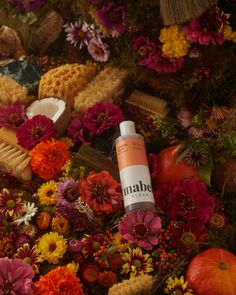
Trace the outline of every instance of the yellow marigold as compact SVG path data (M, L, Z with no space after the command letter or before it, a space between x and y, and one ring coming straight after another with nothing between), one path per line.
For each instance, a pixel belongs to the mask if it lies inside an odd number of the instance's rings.
M191 289L187 289L188 282L186 282L185 283L183 275L182 277L181 275L180 279L176 278L169 277L166 282L167 284L167 286L164 291L165 291L165 293L173 295L179 294L186 295L193 295L193 291Z
M50 180L49 182L44 183L38 188L37 192L39 199L40 203L43 205L51 205L56 204L57 200L57 196L56 194L57 188L57 184L54 180Z
M68 233L69 232L70 224L68 220L64 217L59 215L55 215L57 216L53 217L52 222L52 230L60 234L64 235Z
M61 259L66 252L67 248L67 241L62 235L58 235L58 233L51 232L45 234L40 238L37 249L40 254L39 255L42 259L47 261L50 263L57 264L59 260L60 259Z
M190 42L186 39L185 35L180 26L176 25L172 25L171 27L165 28L162 29L160 35L159 40L163 43L162 50L169 58L179 58L184 56L187 55L188 51L190 47Z

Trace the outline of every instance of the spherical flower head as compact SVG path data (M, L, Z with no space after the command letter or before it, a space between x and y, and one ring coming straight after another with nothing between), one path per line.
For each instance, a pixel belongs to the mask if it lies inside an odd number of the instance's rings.
M66 252L67 248L67 241L62 235L58 235L58 233L52 232L45 234L41 237L37 246L37 249L40 254L40 258L49 262L50 263L56 264L60 261L58 260L62 258Z
M121 195L120 186L115 179L112 178L108 171L103 171L99 173L95 173L91 172L88 176L87 179L81 180L80 187L80 192L82 200L86 203L92 208L95 213L100 214L104 214L102 213L108 214L113 213L121 208L122 199Z
M72 138L75 143L79 143L89 144L91 140L89 137L88 132L84 126L83 121L83 120L80 115L76 115L71 121L68 126L67 128L67 132L68 136Z
M228 221L226 215L222 212L214 212L211 216L209 220L209 221L210 226L217 228L223 228L227 225Z
M165 291L165 293L173 295L175 294L188 295L194 295L192 290L187 288L188 284L188 282L186 281L184 281L184 277L182 275L179 279L175 277L176 278L169 277L166 282L167 284L167 286L164 291Z
M80 50L85 44L87 47L89 39L91 38L90 33L90 29L88 24L87 23L80 20L79 20L74 23L67 23L64 25L65 31L67 34L67 41L68 41L75 46L78 46Z
M38 266L39 260L38 255L36 251L36 247L30 248L29 244L27 243L25 243L22 247L18 248L15 257L18 258L22 259L25 263L27 263L32 266L33 269L35 273L38 273Z
M48 230L51 225L51 223L52 217L50 213L46 211L41 211L37 216L35 222L38 228L38 229L43 230Z
M31 157L31 165L33 172L41 178L45 180L49 180L54 178L58 174L65 163L70 159L70 155L68 145L61 141L52 139L46 142L41 142L32 149L29 153Z
M11 193L8 189L4 188L0 193L0 213L4 214L11 217L16 218L21 215L21 211L22 213L24 203L21 198L22 194L18 193Z
M124 6L118 6L112 1L108 1L101 9L97 10L96 15L99 22L106 30L109 33L114 36L115 36L119 37L125 30L125 26L124 22L126 17L126 14Z
M16 137L17 135L18 142L21 146L27 149L33 148L36 144L42 141L45 141L55 136L56 132L53 128L53 121L49 118L43 115L35 115L30 119L24 122L17 130Z
M141 248L137 248L133 249L129 249L129 253L124 253L122 254L122 258L125 263L122 268L123 268L122 273L130 273L130 277L134 277L143 274L153 272L152 259L149 254L143 254Z
M141 35L141 36L136 37L133 41L132 47L135 52L137 52L137 53L142 60L141 60L137 63L140 65L145 65L146 63L147 58L148 58L156 53L156 46L155 42L149 40L149 38Z
M68 243L67 248L68 252L72 253L76 253L81 252L81 249L82 251L84 245L82 241L80 240L79 240L72 239L68 241Z
M5 126L15 130L27 119L26 114L26 107L24 104L18 103L13 103L15 104L11 104L4 106L0 107L0 127L1 127Z
M34 11L40 9L45 3L46 5L46 0L10 0L11 4L12 5L18 10L23 12L24 11Z
M95 104L94 106L93 106L87 109L84 115L84 126L89 130L91 135L100 135L111 128L116 126L124 120L123 112L122 111L118 106L113 103L106 101Z
M57 190L58 186L56 182L53 180L51 180L47 182L42 184L38 189L37 192L38 198L41 205L51 205L56 204L57 200Z
M136 244L140 247L147 250L152 250L154 245L158 244L158 236L161 232L161 219L155 216L153 212L151 211L138 210L138 211L129 213L124 217L123 217L119 223L119 231L121 235L126 239Z
M31 266L20 259L10 259L7 257L3 257L5 258L0 258L0 294L10 294L29 295L33 295L32 284L32 279L34 278L34 274L33 270Z
M94 60L98 62L107 62L109 59L110 52L108 44L101 42L103 41L99 38L93 37L95 38L90 39L89 43L87 48L89 53Z
M98 277L98 281L100 285L106 288L109 288L114 285L117 281L117 276L114 272L110 271L105 271L101 273L99 273Z
M68 234L70 228L70 224L68 220L64 217L60 215L57 215L52 218L52 230L58 233L59 234L64 235Z
M84 295L83 289L79 279L74 273L69 271L70 270L66 267L60 267L60 266L44 275L40 276L40 277L39 281L35 282L34 286L35 288L36 294L44 295L48 295L49 294L49 290L53 290L52 294L68 294Z
M207 223L210 217L213 213L216 205L216 199L212 196L208 194L206 185L202 182L197 182L193 180L186 180L181 183L173 187L171 193L167 197L167 207L165 211L166 215L171 219L177 219L186 220L196 219L202 221L203 223Z
M73 202L77 199L78 199L79 195L78 194L79 182L73 179L69 179L63 182L59 182L58 185L57 193L58 201L59 202L63 200L65 200L72 203Z

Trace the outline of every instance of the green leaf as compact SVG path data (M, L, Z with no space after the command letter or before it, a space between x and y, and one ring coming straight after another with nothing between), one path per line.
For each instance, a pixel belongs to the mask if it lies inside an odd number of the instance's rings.
M230 156L232 157L236 157L236 150L235 150L231 152Z
M211 175L213 168L213 167L210 162L210 160L207 165L203 165L198 168L198 171L200 176L205 183L206 185L211 186Z
M192 148L193 144L194 143L189 143L191 144L187 145L177 158L176 160L176 164L177 163L181 162L184 158L189 152Z

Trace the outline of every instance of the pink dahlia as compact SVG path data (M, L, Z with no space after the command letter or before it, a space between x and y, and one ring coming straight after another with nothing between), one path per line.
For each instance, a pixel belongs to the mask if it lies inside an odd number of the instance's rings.
M161 226L162 226L160 218L155 216L153 212L151 211L138 210L137 212L132 212L128 213L125 217L123 217L119 223L119 231L122 237L130 241L147 250L152 250L154 245L158 244L159 239L159 235L162 231Z
M26 106L23 104L19 103L15 103L13 104L7 105L0 108L0 127L5 126L16 130L26 119Z
M98 62L107 62L109 58L110 52L109 47L105 42L104 44L100 38L93 37L89 42L87 48L89 53L94 60Z
M213 45L219 44L221 45L224 41L222 32L222 28L225 21L225 16L220 13L219 9L215 8L206 12L205 13L189 22L190 23L183 28L183 29L186 35L187 40L188 40L192 42L197 42L202 45L209 45L210 43L215 44Z
M12 6L13 5L17 10L22 11L32 11L40 9L45 3L46 5L46 0L10 0Z
M118 106L113 103L107 101L103 101L105 102L98 103L91 107L87 109L84 115L84 125L90 132L90 136L96 135L100 135L111 128L116 126L124 120L123 112L122 111Z
M181 183L177 184L173 187L171 192L166 196L167 200L167 206L165 212L170 219L176 219L189 220L196 219L201 221L205 223L209 220L210 216L213 214L216 204L216 199L212 196L208 194L206 185L202 182L197 182L193 180L186 180Z
M27 149L33 148L35 145L42 141L45 141L55 136L56 132L53 128L53 121L47 117L43 115L36 115L34 116L28 120L19 127L16 134L18 141L19 144L23 147Z
M146 65L147 59L148 58L156 53L156 46L155 42L149 40L149 38L144 36L138 36L133 40L133 44L132 46L134 51L138 53L138 55L143 59L138 62L141 65Z
M10 259L7 257L3 257L5 258L0 258L0 294L5 295L9 294L25 295L29 295L33 294L32 285L32 280L34 276L34 274L33 270L31 266L20 259Z

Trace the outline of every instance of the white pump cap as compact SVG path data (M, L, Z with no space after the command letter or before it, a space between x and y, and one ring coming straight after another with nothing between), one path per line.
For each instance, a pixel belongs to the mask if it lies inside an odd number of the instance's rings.
M119 124L121 136L133 134L136 134L135 126L133 121L123 121L123 122Z

